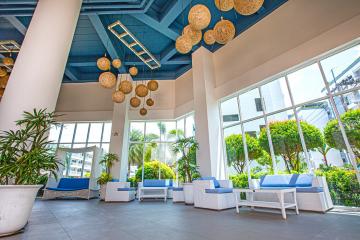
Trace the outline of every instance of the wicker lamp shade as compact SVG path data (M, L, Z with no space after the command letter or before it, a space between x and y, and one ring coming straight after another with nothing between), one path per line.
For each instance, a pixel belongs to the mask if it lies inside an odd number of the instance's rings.
M179 53L184 54L186 54L190 52L192 48L192 40L190 36L188 35L181 35L183 36L179 36L176 40L175 47Z
M9 79L9 75L7 75L3 77L0 77L0 88L5 88L7 84Z
M188 15L188 19L189 23L194 30L201 30L207 27L209 24L211 20L211 15L210 11L205 5L201 4L197 4L191 8Z
M1 88L0 89L0 97L2 97L4 93L5 89Z
M108 71L109 72L104 72L100 74L99 78L99 82L102 87L107 88L113 88L115 86L116 82L116 76L112 73Z
M139 107L141 103L141 100L137 97L135 96L131 98L130 101L130 105L135 108Z
M158 89L159 85L157 81L155 80L150 80L147 84L147 88L151 91L156 91Z
M118 90L118 91L113 92L112 97L112 101L116 103L120 103L124 102L125 98L125 94L121 91Z
M214 29L214 33L216 42L220 44L225 44L234 38L235 34L235 28L232 22L228 20L221 19L215 26Z
M119 69L122 65L122 63L120 59L114 59L112 62L112 66L117 69Z
M7 71L4 67L0 67L0 77L3 77L7 75Z
M105 71L111 70L110 69L110 60L106 57L102 57L98 59L97 62L97 66L100 70Z
M210 45L214 44L216 40L215 39L214 30L207 30L204 34L204 42L209 45Z
M234 0L234 7L237 12L242 15L250 15L255 13L260 9L264 2L264 0Z
M141 108L139 112L141 114L139 115L145 116L147 113L147 109L143 108Z
M135 92L137 96L142 97L143 97L147 96L149 91L147 87L143 84L139 84L135 89Z
M202 33L201 30L196 30L192 29L190 25L188 25L184 28L183 33L183 35L187 35L190 36L191 40L193 46L197 44L201 41L202 37Z
M234 0L214 0L216 7L221 11L227 11L231 10L234 6Z
M127 80L123 80L123 82L122 80L119 86L119 90L123 92L124 94L128 94L132 92L133 87L131 82Z
M14 64L14 59L9 57L6 57L2 59L4 65L9 66L13 66Z
M136 76L138 73L138 69L134 66L130 68L129 71L130 75L132 76Z
M152 106L154 105L154 100L152 98L148 98L146 101L146 104L151 107Z

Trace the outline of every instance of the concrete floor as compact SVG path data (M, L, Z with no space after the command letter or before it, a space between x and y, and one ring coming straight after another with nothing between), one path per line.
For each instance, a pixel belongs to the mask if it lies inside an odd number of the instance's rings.
M261 212L242 209L240 214L236 214L234 209L219 212L195 208L181 204L173 204L170 200L167 204L160 201L121 203L104 203L95 199L90 201L82 200L71 200L37 201L34 207L30 221L24 233L0 239L4 240L15 240L19 239L34 240L64 240L71 239L78 240L107 239L132 240L136 239L165 240L229 240L233 239L240 240L270 240L274 239L278 240L287 239L295 240L299 239L314 240L324 239L329 240L343 240L359 239L360 233L360 215L356 213L352 215L348 213L334 212L323 214L301 212L297 217L293 211L289 211L288 220L282 220L280 213Z

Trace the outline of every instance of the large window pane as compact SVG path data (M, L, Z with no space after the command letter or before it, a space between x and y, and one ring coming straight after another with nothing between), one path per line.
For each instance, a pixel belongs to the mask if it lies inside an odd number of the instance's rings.
M240 121L239 116L239 110L238 106L237 97L234 97L221 103L221 109L223 125L224 127L238 122Z
M264 99L265 105L265 111L268 113L283 109L291 106L291 103L289 93L286 84L285 78L283 77L266 84L262 86L261 87L262 95Z
M263 109L259 92L258 87L254 89L249 91L239 96L240 106L241 116L243 121L252 118L259 116L263 114Z
M138 168L142 166L143 156L144 148L144 144L142 143L131 143L129 144L128 159L128 177L134 177Z
M191 137L195 135L195 126L194 117L195 116L191 115L187 117L186 116L185 122L186 120L185 125L186 125L185 128L185 133L186 137Z
M161 122L162 126L161 127L163 128L161 132L161 141L174 141L176 138L176 131L175 133L176 127L176 122Z
M61 125L55 126L56 125L52 125L50 129L49 134L48 140L54 142L52 143L57 143L59 140L59 136L61 128Z
M236 125L236 126L229 127L224 129L224 138L226 154L227 162L227 172L229 176L232 176L238 174L242 172L243 168L241 165L245 160L241 131L241 127L240 125Z
M145 123L143 122L131 122L130 125L130 135L129 137L130 141L135 142L143 141L144 139L144 131Z
M185 125L184 127L185 122L184 118L180 118L182 119L177 120L177 132L178 138L186 136L185 135Z
M104 128L102 142L110 142L111 134L112 123L106 123L104 124Z
M102 133L103 123L91 123L90 126L89 138L88 142L101 142L101 137Z
M72 143L73 136L75 127L75 124L71 123L73 124L65 124L63 125L63 129L62 131L60 143Z
M160 139L160 132L164 130L163 129L162 126L160 122L146 122L146 130L145 141L159 141Z
M76 129L75 137L74 142L79 142L83 143L86 142L88 133L89 124L87 123L78 123Z
M288 75L288 77L290 88L295 104L306 102L321 97L326 96L325 85L319 68L317 64L313 64Z
M332 92L336 92L352 88L360 85L360 45L356 45L356 46L329 57L321 61L321 64L324 70L325 75L328 82L329 82L330 88Z

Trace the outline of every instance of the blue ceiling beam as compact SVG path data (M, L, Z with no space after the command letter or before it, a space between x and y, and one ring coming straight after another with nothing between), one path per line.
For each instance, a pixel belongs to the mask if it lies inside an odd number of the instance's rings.
M25 36L27 29L15 16L5 16L7 17L3 17L11 24L23 35ZM65 68L65 72L64 72L67 77L72 80L77 80L77 76L71 71L67 68Z
M106 49L111 58L114 59L118 58L123 59L124 56L119 56L119 55L114 46L104 26L101 21L100 17L97 15L89 15L88 17L98 35L103 45ZM120 71L121 72L126 72L126 70L124 66L123 66L119 69Z
M168 2L171 2L171 6L170 3L165 10L160 22L161 22L162 25L168 26L175 21L175 20L183 11L191 2L191 0L185 0L177 1L179 0L175 0L171 1Z
M185 66L184 66L177 70L175 74L175 78L178 78L179 77L192 68L192 65L190 64Z

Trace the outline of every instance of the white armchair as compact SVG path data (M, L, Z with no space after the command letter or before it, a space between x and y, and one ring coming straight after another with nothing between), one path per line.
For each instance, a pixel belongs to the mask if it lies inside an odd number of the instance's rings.
M221 210L235 207L235 197L232 190L233 186L231 180L218 180L220 187L216 188L215 189L214 180L195 180L194 183L194 206L200 208L212 209L217 210Z
M106 188L105 202L127 202L131 201L135 199L135 188L131 188L129 182L108 182Z

